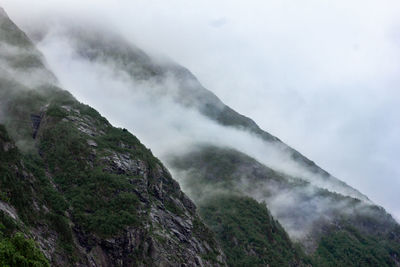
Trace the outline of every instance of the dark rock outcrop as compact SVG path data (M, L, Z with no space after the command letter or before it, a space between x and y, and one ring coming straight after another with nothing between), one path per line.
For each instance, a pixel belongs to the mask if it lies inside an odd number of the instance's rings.
M178 184L160 161L131 134L125 130L115 128L96 111L74 99L70 94L60 89L53 75L45 67L40 54L24 33L0 9L0 46L8 49L0 51L0 61L8 72L0 72L0 88L2 121L5 126L1 125L0 146L1 151L0 208L18 226L15 231L21 231L34 239L53 266L225 266L225 257L215 240L213 235L198 217L195 206L181 190ZM25 84L38 71L49 75L40 77L40 82ZM29 63L29 71L25 70ZM34 133L32 139L32 125ZM13 75L8 75L11 70Z

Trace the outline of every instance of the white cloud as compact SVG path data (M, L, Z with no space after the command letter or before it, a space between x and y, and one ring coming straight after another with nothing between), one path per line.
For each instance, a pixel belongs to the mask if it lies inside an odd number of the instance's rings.
M59 16L98 18L130 37L132 41L152 52L168 55L193 71L206 87L219 95L225 102L241 112L253 118L265 129L275 134L334 174L368 195L373 200L387 208L399 217L400 166L396 160L400 151L399 130L400 94L398 89L400 68L400 3L394 0L318 1L314 0L302 1L285 0L263 1L188 1L178 0L116 1L106 0L72 1L52 0L31 2L26 0L1 0L0 5L4 6L13 18L27 29L32 22Z

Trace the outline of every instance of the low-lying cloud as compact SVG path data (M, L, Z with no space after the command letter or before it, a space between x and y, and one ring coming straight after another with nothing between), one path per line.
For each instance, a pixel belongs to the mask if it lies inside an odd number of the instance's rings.
M268 143L247 132L222 126L200 114L197 110L186 108L174 101L179 82L169 75L161 80L136 80L110 62L94 61L81 57L74 46L74 42L62 35L52 33L40 43L39 47L45 54L49 64L60 80L61 84L75 95L82 101L91 105L98 109L112 122L122 127L126 127L136 135L162 159L166 159L171 155L182 155L200 143L205 143L225 147L231 147L252 156L260 162L272 168L297 178L307 180L316 186L346 195L362 198L358 193L344 186L325 181L322 177L313 173L291 158L285 147L278 143Z
M331 3L310 0L305 2L286 1L254 1L239 3L228 1L211 2L205 1L191 2L175 0L171 2L155 1L91 1L40 1L33 6L29 0L4 0L1 2L13 18L28 31L37 23L44 25L58 17L63 17L72 21L80 17L106 24L150 52L165 54L182 63L194 72L206 86L239 111L256 119L262 127L272 132L323 166L399 216L398 208L400 183L397 156L400 150L398 120L400 97L397 89L399 82L399 5L397 1L338 1ZM130 129L156 151L161 145L153 145L152 131L151 120L159 117L163 120L176 121L163 112L164 108L149 110L150 118L111 103L119 98L110 93L103 99L96 99L95 87L105 83L93 84L83 72L71 79L79 79L83 90L73 92L79 99L96 107L115 124L126 127L125 119L140 122L140 127L135 126ZM143 101L132 103L145 109L146 96L136 96ZM67 79L61 81L70 90L77 85ZM185 129L186 125L175 123L175 129ZM191 119L202 121L196 114ZM84 90L93 91L85 96ZM252 155L260 160L254 151ZM120 96L125 95L121 88ZM193 134L199 134L196 129Z

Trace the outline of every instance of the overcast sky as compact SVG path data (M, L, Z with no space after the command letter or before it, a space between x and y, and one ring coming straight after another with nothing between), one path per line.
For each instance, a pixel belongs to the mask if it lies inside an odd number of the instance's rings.
M331 173L364 193L375 202L382 205L400 220L400 89L400 2L396 0L362 0L344 1L316 0L300 1L296 0L198 1L176 0L165 1L161 0L124 1L110 0L42 0L38 1L18 0L0 0L0 4L22 28L28 28L31 23L51 19L50 15L70 17L89 17L110 25L128 37L141 48L150 52L167 56L190 69L208 89L214 92L226 103L241 113L253 118L262 128L279 137Z

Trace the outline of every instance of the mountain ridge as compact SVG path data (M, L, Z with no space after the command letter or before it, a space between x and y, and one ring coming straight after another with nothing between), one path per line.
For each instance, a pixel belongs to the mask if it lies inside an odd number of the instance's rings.
M246 131L257 136L268 143L272 143L285 153L289 154L291 158L313 174L318 175L323 180L331 180L338 188L343 187L351 190L353 195L366 201L369 201L367 197L355 189L350 187L343 182L332 176L296 150L286 145L278 138L261 129L254 121L247 117L238 113L223 103L214 93L203 87L195 76L187 69L171 62L156 64L153 59L148 56L143 56L145 52L136 47L134 49L130 48L130 44L119 36L114 36L110 39L103 36L98 40L98 33L92 34L86 30L79 33L77 38L75 31L80 31L73 29L71 34L69 31L66 35L74 41L75 48L77 53L92 62L114 63L115 69L126 73L135 79L142 80L154 79L158 81L162 82L171 76L176 80L177 88L172 92L173 98L176 102L186 107L193 108L199 111L200 113L222 125ZM134 59L140 58L139 62ZM143 75L143 73L151 73Z
M7 17L0 19L0 45L10 36L17 36L16 49L27 46L35 56L34 60L41 62L10 76L0 74L1 109L6 116L2 120L0 146L1 166L0 171L1 211L1 242L24 235L29 241L34 240L49 262L55 266L179 266L184 263L193 266L225 266L225 257L210 231L202 222L196 213L196 207L181 190L168 171L137 138L124 129L115 128L95 110L78 102L71 94L53 85L53 80L30 88L18 83L36 68L45 68L38 53L27 37ZM5 256L4 247L0 246L0 264L7 264L14 259ZM2 50L0 56L1 64L20 59L7 57ZM3 233L3 228L11 220L16 226ZM39 121L31 126L30 120L33 115ZM20 151L18 147L26 147L28 143L30 148L26 151ZM33 261L33 256L28 254L25 261ZM36 263L43 267L49 263ZM12 70L18 67L7 66Z
M139 140L125 129L115 128L95 110L79 102L69 93L59 88L58 82L33 70L47 69L38 51L24 33L10 21L5 24L0 20L0 46L14 34L33 51L19 50L10 57L7 50L0 50L0 63L4 63L8 71L18 70L11 77L0 73L0 98L3 115L0 139L1 172L1 208L6 214L1 214L1 226L16 221L18 226L5 234L8 239L18 231L35 239L42 252L53 265L108 266L224 266L260 265L283 266L398 266L400 251L400 227L384 209L376 206L354 189L350 188L360 198L340 194L325 189L316 183L282 172L235 148L234 144L227 147L213 143L202 143L200 138L182 153L172 149L165 163L179 180L184 191L194 200L195 204L184 194L167 169ZM212 93L203 87L187 69L173 64L156 64L141 50L118 38L94 34L80 34L74 41L76 52L89 62L113 66L115 71L127 72L129 79L161 83L154 96L163 96L171 94L177 104L197 110L220 125L245 129L264 138L267 143L278 143L278 147L290 151L290 157L310 170L305 176L317 173L334 184L336 180L305 157L279 140L261 129L251 120L226 106ZM293 223L305 236L298 240L287 237ZM172 89L162 83L170 76L177 82ZM29 120L33 115L40 120L33 128ZM22 190L28 192L23 199L17 196ZM166 143L172 141L160 133ZM28 74L34 73L34 84ZM200 216L195 213L197 204ZM339 182L338 186L349 187ZM312 231L307 235L309 225ZM156 117L152 123L158 123Z

